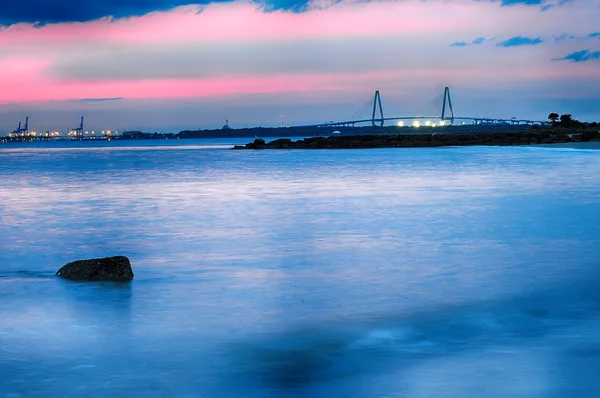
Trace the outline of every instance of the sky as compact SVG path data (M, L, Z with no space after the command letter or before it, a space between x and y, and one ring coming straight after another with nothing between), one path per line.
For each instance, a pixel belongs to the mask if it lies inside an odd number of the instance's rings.
M283 115L286 126L370 116L368 103L380 89L385 116L432 116L440 114L444 87L449 86L456 116L511 117L545 120L550 112L569 113L581 120L600 120L600 3L596 0L328 0L208 1L194 3L184 0L53 0L20 0L4 4L0 13L0 132L11 131L29 115L31 130L63 130L76 127L83 115L89 128L175 132L185 129L218 128L228 119L232 127L279 126Z

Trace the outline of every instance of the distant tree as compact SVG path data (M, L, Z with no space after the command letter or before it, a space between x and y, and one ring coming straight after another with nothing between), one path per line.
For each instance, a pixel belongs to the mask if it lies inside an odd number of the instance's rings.
M559 116L558 114L553 112L549 114L548 119L549 120L554 124L556 123L559 118Z
M566 127L570 127L573 123L573 119L571 114L564 114L560 116L560 122L561 126Z

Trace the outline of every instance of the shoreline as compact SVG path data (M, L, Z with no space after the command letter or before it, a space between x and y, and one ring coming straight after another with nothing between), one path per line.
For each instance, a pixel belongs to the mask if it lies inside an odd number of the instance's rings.
M574 143L600 141L600 131L595 129L576 129L550 128L541 130L532 129L524 131L448 133L394 134L346 135L331 135L327 137L314 137L293 141L289 138L283 138L268 142L261 138L258 138L244 146L235 145L232 149L236 150L249 149L347 149L374 148L402 148L425 147L460 146L507 146Z

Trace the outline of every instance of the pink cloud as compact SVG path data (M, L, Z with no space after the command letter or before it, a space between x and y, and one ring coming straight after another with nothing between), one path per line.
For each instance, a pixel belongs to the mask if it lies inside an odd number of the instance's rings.
M223 3L203 7L183 7L167 12L158 12L142 16L115 20L105 19L84 23L70 23L33 27L29 25L15 25L0 31L0 44L6 55L0 55L0 103L58 100L101 97L148 98L180 98L259 93L289 93L331 91L335 92L370 91L377 87L403 86L413 88L433 81L451 85L476 85L493 89L508 82L514 85L523 82L584 77L588 79L600 79L600 71L592 65L549 64L548 60L553 57L537 49L526 53L506 52L494 48L488 53L472 53L465 55L447 45L453 41L481 36L505 35L526 34L530 31L542 32L557 23L552 18L534 19L540 12L534 8L502 7L495 3L456 0L449 2L407 0L395 2L339 3L323 10L311 10L303 13L265 12L248 3ZM348 55L350 63L354 57L373 57L372 47L378 38L387 39L385 51L401 55L403 67L348 73L324 73L300 71L296 74L284 73L255 76L240 72L229 76L197 78L161 78L133 81L123 80L81 81L55 77L48 72L57 61L88 54L99 47L107 53L100 55L111 58L111 48L133 48L139 46L153 49L190 44L253 43L284 42L293 48L295 41L312 40L318 45L334 39L356 42L356 52ZM258 54L269 62L277 62L277 54ZM119 69L119 59L115 58L114 67Z
M44 69L45 65L34 62L26 63L12 60L0 64L0 68L8 67L23 73L16 78L0 79L0 84L5 88L0 94L0 103L61 100L88 98L122 97L132 99L155 99L198 98L245 94L290 93L347 92L370 92L378 87L388 87L391 91L390 83L396 82L412 92L418 90L423 81L442 79L460 86L469 85L472 80L486 83L478 84L482 88L489 89L502 82L503 76L496 71L469 69L450 71L442 69L419 69L397 72L372 72L353 74L301 74L260 77L252 76L237 76L208 79L159 79L132 81L106 81L96 82L74 81L57 81L43 76L40 72ZM568 76L575 78L581 70L551 69L540 71L529 68L523 68L512 73L516 83L550 79ZM600 72L590 68L590 72L600 78Z
M284 11L264 12L252 4L236 3L213 4L202 9L196 6L182 7L169 12L157 12L142 16L114 20L104 19L86 23L74 23L56 24L38 27L23 24L11 26L0 33L0 44L11 45L30 43L75 43L83 41L95 41L105 43L146 43L235 41L260 40L285 40L314 38L359 37L384 35L429 34L449 30L456 32L487 27L488 23L484 20L469 18L473 13L484 12L495 6L475 3L403 2L344 3L322 10L315 10L302 13L295 13Z

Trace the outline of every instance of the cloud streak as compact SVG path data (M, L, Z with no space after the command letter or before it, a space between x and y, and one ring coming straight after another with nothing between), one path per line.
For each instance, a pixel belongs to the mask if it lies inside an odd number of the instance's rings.
M470 42L461 41L450 44L450 46L455 47L465 47L471 45L480 45L489 40L483 37L479 37L474 39Z
M528 6L536 5L540 5L545 3L545 0L502 0L501 3L504 6L527 5Z
M552 59L555 61L560 61L564 60L571 61L576 63L580 63L582 62L600 60L600 51L581 50L576 52L571 53L563 57Z
M80 100L80 102L87 103L105 102L110 101L116 101L124 99L123 97L114 97L110 98L85 98Z
M596 32L585 35L575 35L563 34L559 36L555 37L555 41L560 42L568 41L572 40L581 41L586 41L591 40L600 39L600 32Z
M526 46L539 45L544 41L540 37L532 38L520 36L515 36L505 41L498 43L496 47L513 47Z

